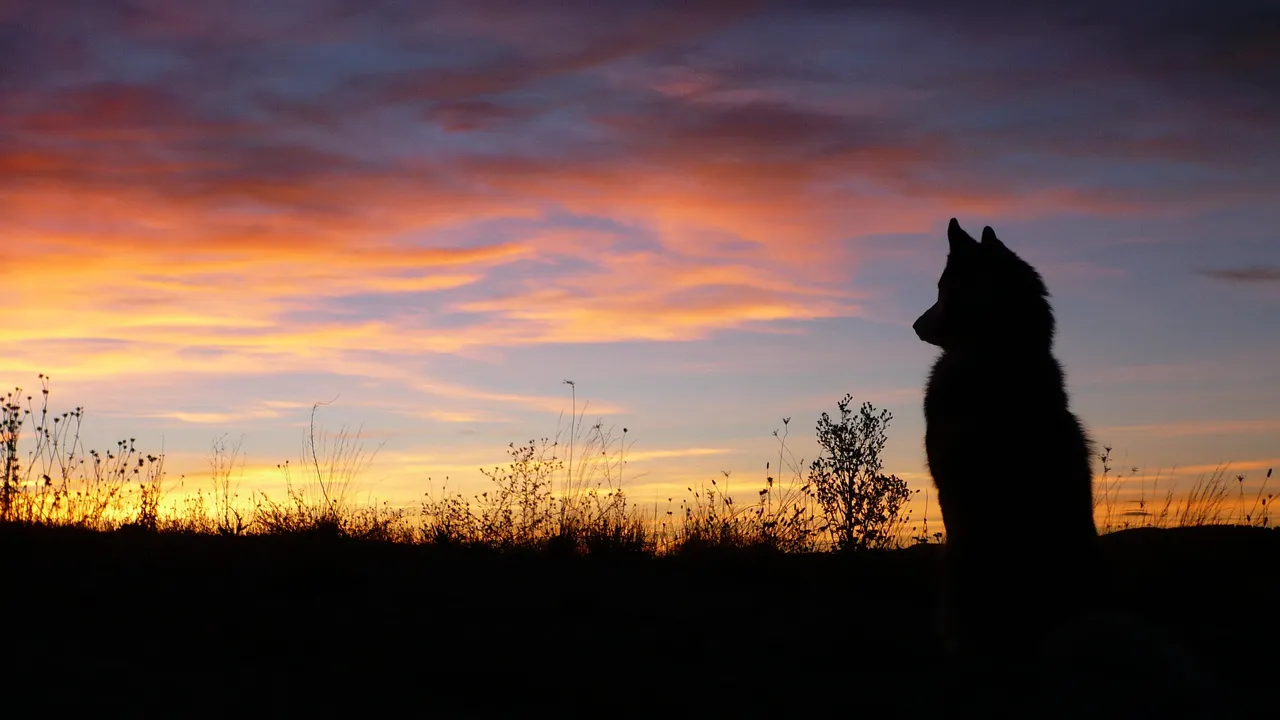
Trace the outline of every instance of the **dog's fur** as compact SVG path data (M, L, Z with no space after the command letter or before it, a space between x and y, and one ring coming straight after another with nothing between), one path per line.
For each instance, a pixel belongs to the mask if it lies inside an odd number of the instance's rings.
M948 639L957 651L980 653L1026 636L1024 624L1042 625L1041 612L1063 617L1084 608L1087 598L1096 598L1099 563L1092 499L1091 445L1068 403L1063 373L1052 352L1055 323L1041 275L999 241L989 226L977 242L952 219L948 229L950 252L941 278L937 303L913 324L918 337L943 349L929 377L925 395L926 451L947 533L944 590Z
M1089 628L1118 627L1128 630L1109 640L1123 642L1151 629L1107 606L1111 585L1101 554L1093 515L1090 441L1069 406L1063 373L1052 351L1055 325L1045 284L1039 274L986 228L977 242L952 219L948 228L950 251L939 285L938 301L913 324L918 337L943 349L929 376L925 394L926 453L948 536L943 561L942 630L956 662L954 697L977 692L988 700L970 698L991 713L990 695L1003 696L1008 703L1029 702L1043 711L1065 710L1076 693L1064 690L1083 678L1099 681L1090 663L1075 660L1083 647L1101 648L1107 641ZM1193 673L1161 674L1154 693L1176 696L1175 688L1189 689L1201 679ZM1155 664L1177 665L1185 656L1146 643Z

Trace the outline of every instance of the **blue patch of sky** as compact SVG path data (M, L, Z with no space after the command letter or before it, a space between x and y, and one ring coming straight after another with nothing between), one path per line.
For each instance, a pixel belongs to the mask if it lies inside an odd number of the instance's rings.
M505 217L465 222L446 227L407 233L389 239L398 245L405 246L449 248L472 248L511 243L517 244L535 239L544 233L565 230L581 230L600 243L602 250L627 253L634 252L661 251L663 246L657 234L650 228L642 224L630 223L606 217L571 213L554 206L547 206L540 217L532 218ZM548 249L538 248L543 258Z

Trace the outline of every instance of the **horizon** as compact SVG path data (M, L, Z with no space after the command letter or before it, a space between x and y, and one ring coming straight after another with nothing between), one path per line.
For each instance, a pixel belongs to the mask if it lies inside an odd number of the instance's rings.
M624 489L645 507L728 473L735 494L750 499L777 462L777 429L806 464L815 457L814 423L846 393L892 413L884 469L932 493L924 462L922 388L937 351L916 338L910 323L934 302L951 216L972 231L987 225L1046 278L1059 327L1055 345L1075 412L1118 469L1189 482L1228 463L1254 486L1280 458L1280 205L1276 16L1245 21L1231 6L1085 4L1098 18L1073 8L1005 11L986 3L957 20L944 5L745 4L645 2L611 14L595 4L440 3L419 12L376 1L357 12L338 0L265 8L241 1L175 12L157 2L0 3L0 282L10 297L0 382L36 395L39 372L52 377L51 411L85 407L85 449L135 437L140 450L165 453L168 476L198 486L216 438L244 439L245 489L281 490L278 464L298 458L313 403L322 428L359 427L378 454L358 489L394 504L416 504L433 479L469 493L486 488L480 470L504 463L507 444L552 435L573 406L631 441Z

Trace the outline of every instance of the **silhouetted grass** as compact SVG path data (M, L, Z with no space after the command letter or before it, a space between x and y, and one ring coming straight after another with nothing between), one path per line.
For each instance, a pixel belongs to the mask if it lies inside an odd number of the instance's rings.
M749 548L786 553L822 552L850 545L850 521L834 522L814 481L836 465L797 458L787 445L791 418L773 433L778 445L758 487L736 496L728 472L688 488L685 496L649 510L629 500L624 485L632 433L587 420L588 403L579 404L571 380L572 404L567 424L562 417L555 436L507 446L507 463L482 470L490 488L468 495L449 491L447 478L439 494L429 491L417 509L354 502L355 489L378 451L367 449L359 429L330 432L317 423L318 404L313 406L299 461L277 465L286 486L281 498L258 492L241 501L236 472L244 466L239 444L224 437L213 440L207 484L187 490L188 478L178 480L178 500L167 507L164 456L139 451L135 439L122 440L106 452L83 448L80 433L86 412L80 407L58 414L50 410L49 378L41 374L39 397L15 390L4 398L0 440L5 471L0 489L0 520L8 523L220 535L304 535L504 550L543 550L559 554L668 554L691 550ZM1225 465L1197 479L1181 494L1171 482L1143 477L1135 466L1127 475L1115 472L1110 446L1100 456L1094 503L1100 531L1233 524L1272 527L1270 470L1256 489L1245 490L1246 475L1236 475L1233 488ZM928 494L920 524L912 524L909 510L891 513L870 538L868 547L891 549L946 540L939 522L930 533ZM867 459L869 478L881 477L877 458L884 441L883 425L870 424L879 445ZM841 507L854 507L856 465L847 477ZM890 486L868 483L866 493Z
M1232 482L1227 478L1231 466L1224 464L1194 478L1185 492L1179 492L1176 481L1164 480L1159 472L1150 478L1140 475L1140 467L1130 467L1128 475L1116 473L1112 463L1112 447L1106 446L1099 456L1100 474L1095 486L1095 512L1101 532L1143 528L1195 527L1219 525L1239 525L1268 528L1274 527L1270 507L1274 494L1267 492L1273 470L1268 469L1256 489L1245 493L1246 474L1234 474L1236 493L1232 493ZM1121 497L1126 490L1129 498ZM1137 485L1136 497L1132 490Z
M39 396L23 395L19 388L5 395L0 412L0 449L3 453L4 474L0 479L0 521L28 524L68 525L91 529L114 529L125 524L155 531L159 525L159 501L164 474L164 457L138 451L135 438L123 439L105 452L84 448L80 436L84 410L80 407L59 414L49 411L49 379L41 373ZM19 444L24 434L31 438L25 458Z

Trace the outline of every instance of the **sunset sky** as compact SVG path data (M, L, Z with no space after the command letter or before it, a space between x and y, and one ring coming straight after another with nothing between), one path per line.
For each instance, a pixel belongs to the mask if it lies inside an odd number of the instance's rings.
M650 502L727 471L745 497L758 488L786 416L795 453L811 460L815 420L847 392L891 411L887 468L925 488L921 388L934 354L909 325L933 301L952 215L975 234L986 224L1045 275L1059 318L1058 348L1078 415L1123 465L1193 476L1226 461L1255 480L1280 456L1280 9L1233 2L970 4L960 16L949 2L499 2L46 0L0 0L0 287L4 291L0 384L32 390L50 373L55 410L84 405L88 446L131 436L197 485L214 437L243 437L248 486L278 486L277 463L297 458L311 403L338 399L319 414L326 427L362 423L371 447L384 442L362 488L392 502L414 502L432 478L475 489L509 444L554 433L573 381L589 420L628 430L632 497ZM993 462L999 462L1000 427L991 427Z

